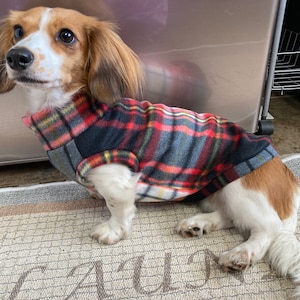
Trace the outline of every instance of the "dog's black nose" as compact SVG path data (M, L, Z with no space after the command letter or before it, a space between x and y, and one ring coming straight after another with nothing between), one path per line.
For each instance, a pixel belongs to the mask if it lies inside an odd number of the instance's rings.
M7 54L6 59L8 64L12 69L17 70L19 71L24 70L32 64L34 60L34 56L32 52L25 48L15 48L10 50Z

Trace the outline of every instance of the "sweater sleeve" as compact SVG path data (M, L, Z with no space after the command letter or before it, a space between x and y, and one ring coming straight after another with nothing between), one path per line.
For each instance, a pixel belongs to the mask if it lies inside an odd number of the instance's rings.
M91 156L82 160L77 167L76 174L77 179L80 183L85 184L86 182L86 178L88 174L92 169L100 166L106 164L115 163L119 163L128 166L132 172L139 172L139 162L136 156L132 153L128 151L124 150L120 150L114 149L116 150L108 150L101 153L98 153Z

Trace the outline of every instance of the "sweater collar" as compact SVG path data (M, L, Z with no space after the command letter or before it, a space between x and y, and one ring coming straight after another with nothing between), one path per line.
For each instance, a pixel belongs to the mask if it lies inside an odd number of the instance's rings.
M83 132L103 116L103 112L109 107L107 105L96 100L88 94L83 92L79 92L73 96L71 100L64 107L57 109L45 109L29 116L22 117L22 122L36 134L43 146L44 150L48 151L55 149L64 145Z

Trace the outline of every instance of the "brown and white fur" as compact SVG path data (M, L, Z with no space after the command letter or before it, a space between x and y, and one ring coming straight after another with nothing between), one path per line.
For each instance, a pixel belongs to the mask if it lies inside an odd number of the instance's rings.
M53 9L38 7L25 12L13 11L3 22L0 37L0 93L9 92L16 84L27 90L30 100L29 113L34 113L48 107L62 107L69 101L70 97L80 89L87 89L96 99L105 99L111 104L121 96L134 97L140 90L143 78L139 62L135 55L114 31L112 25L81 14L75 11L57 8ZM261 259L267 254L271 265L284 275L290 275L296 282L300 282L300 246L294 234L297 222L297 212L300 200L298 186L295 178L278 157L246 176L231 183L201 203L203 212L179 222L177 232L185 237L200 236L214 230L233 227L250 234L248 240L229 251L220 255L219 264L229 271L244 270ZM117 164L110 164L92 169L88 178L105 200L111 213L111 219L93 228L91 236L100 242L108 244L113 244L126 237L130 233L135 211L134 197L138 175L132 176L131 171L125 166ZM24 49L25 54L17 59L7 56L10 49ZM19 66L10 67L15 64Z

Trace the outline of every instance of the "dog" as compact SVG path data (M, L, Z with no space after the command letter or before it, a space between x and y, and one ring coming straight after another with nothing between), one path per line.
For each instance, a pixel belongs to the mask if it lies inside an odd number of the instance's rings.
M193 197L200 200L201 213L179 222L176 231L184 237L199 237L214 230L235 227L249 236L247 240L219 257L219 263L226 271L243 271L267 255L271 265L283 275L290 275L296 283L300 283L300 246L295 234L300 196L297 182L290 170L283 164L268 138L248 133L238 125L212 114L199 114L188 110L132 99L141 93L143 82L143 72L137 56L119 37L113 25L81 14L77 11L58 8L36 7L25 12L13 11L3 20L0 35L0 93L8 92L18 85L26 90L29 98L29 109L23 121L39 138L52 164L71 179L83 185L96 195L105 199L112 218L92 229L91 236L100 243L113 244L129 236L136 209L135 201L175 201Z

